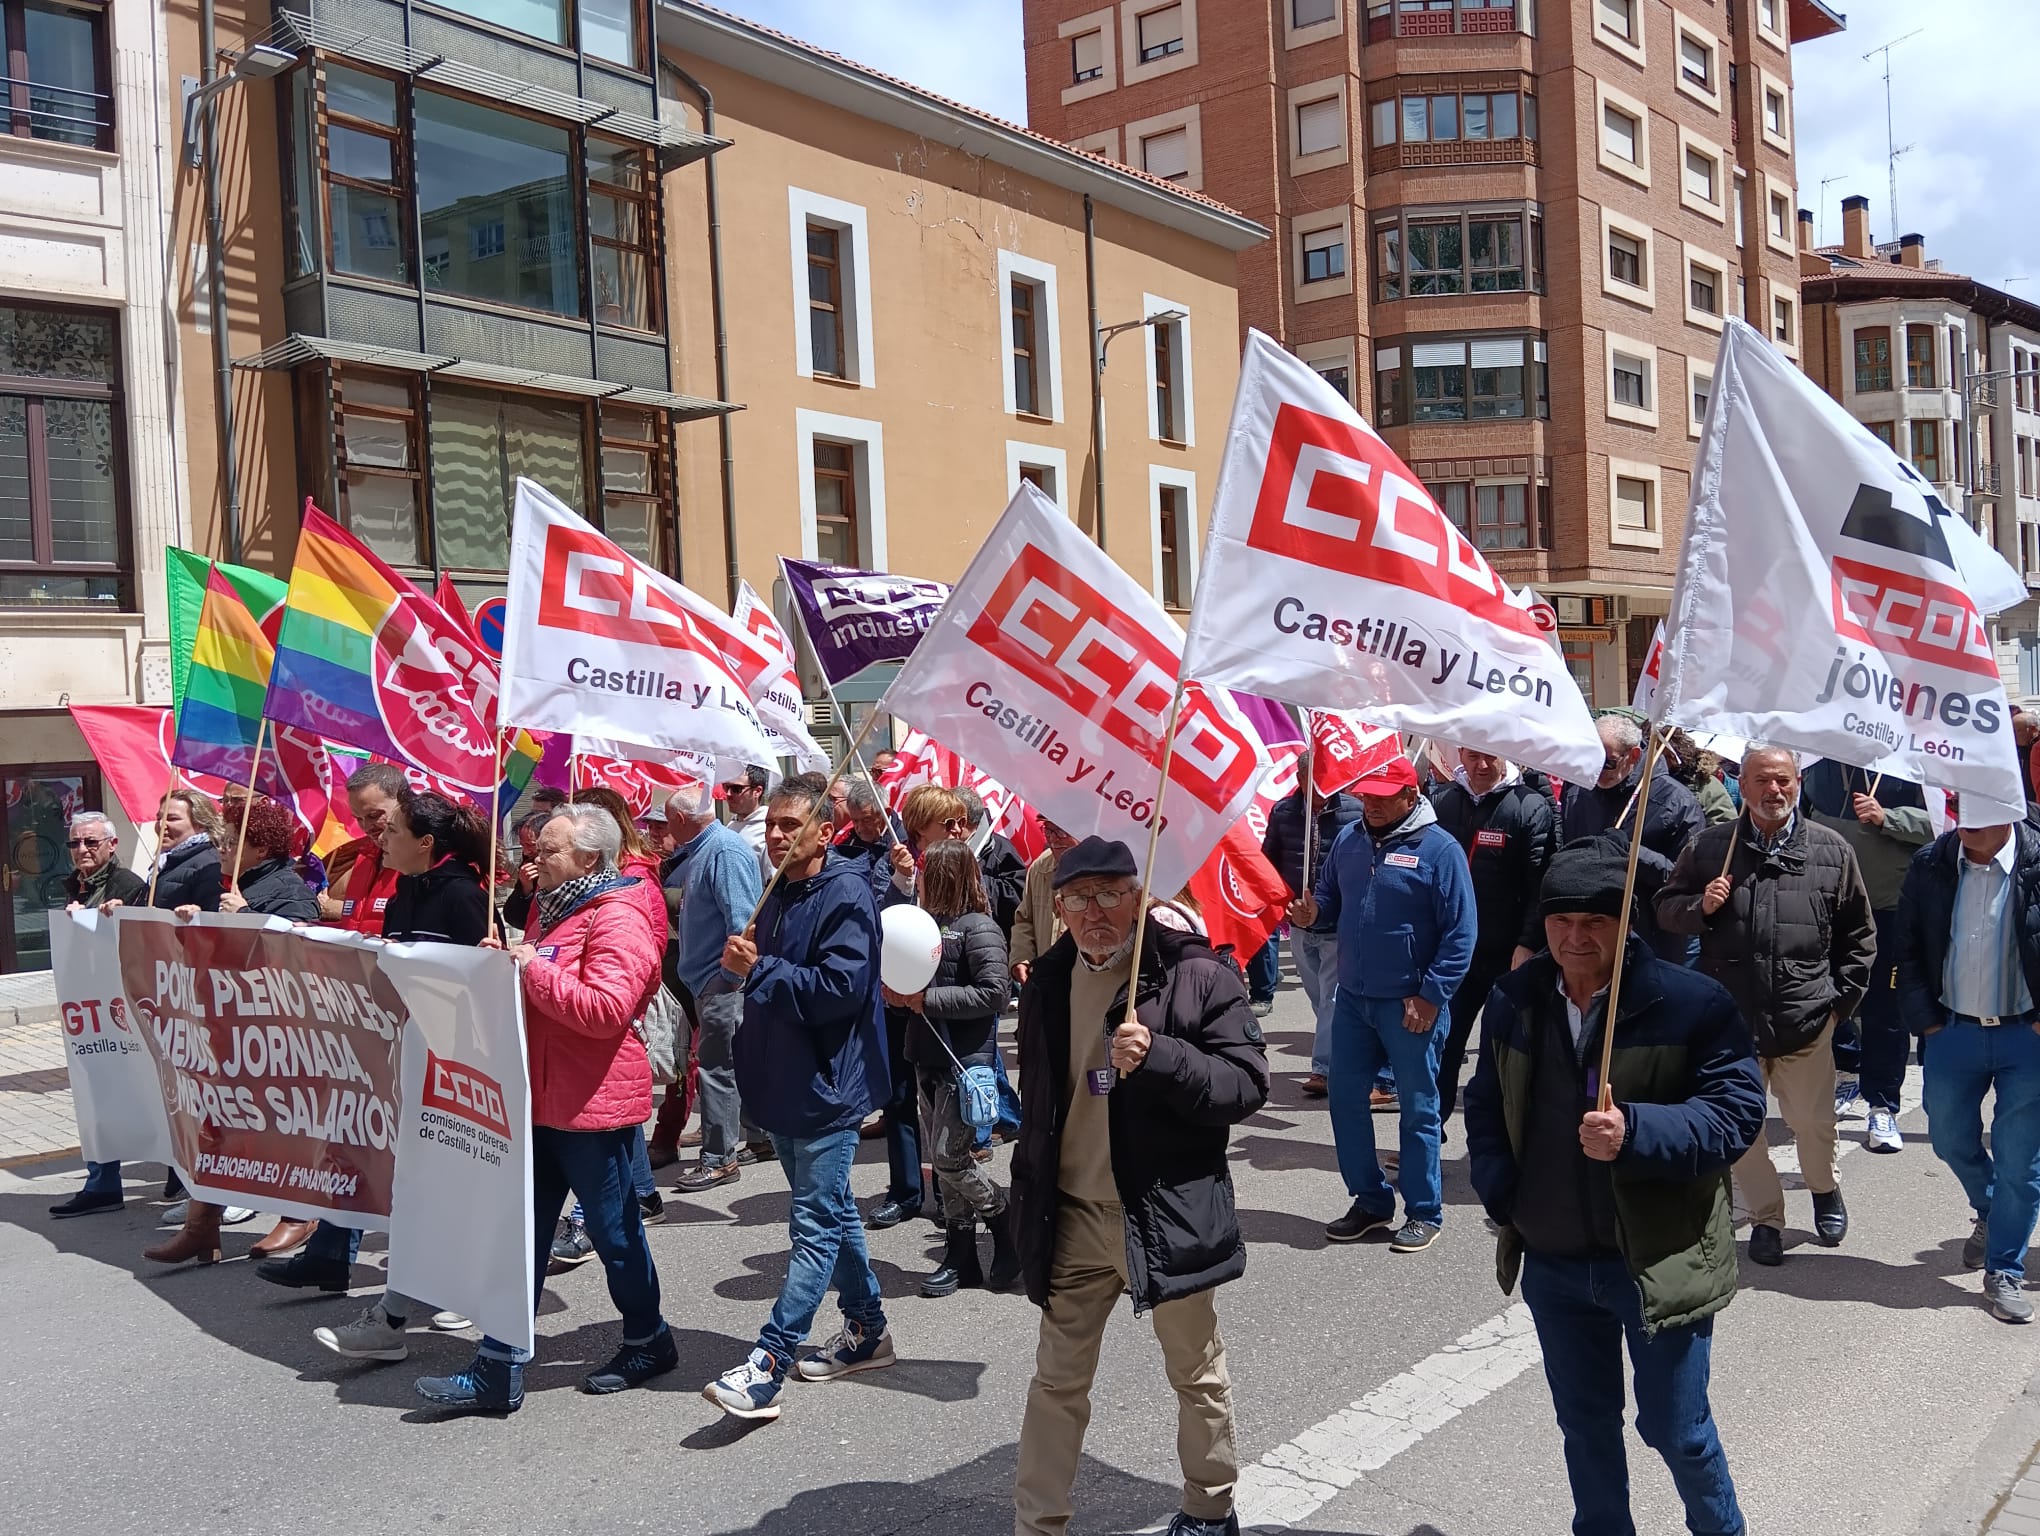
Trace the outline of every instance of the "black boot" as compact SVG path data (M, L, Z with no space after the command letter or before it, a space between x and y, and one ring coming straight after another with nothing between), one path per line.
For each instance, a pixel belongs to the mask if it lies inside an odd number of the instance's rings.
M994 1217L987 1222L993 1241L992 1259L986 1287L995 1292L1007 1291L1020 1276L1022 1268L1014 1227L1014 1209L1010 1202Z
M976 1246L976 1226L974 1222L966 1227L947 1227L945 1251L941 1265L924 1279L919 1293L925 1298L938 1298L952 1295L960 1288L983 1287L984 1281Z

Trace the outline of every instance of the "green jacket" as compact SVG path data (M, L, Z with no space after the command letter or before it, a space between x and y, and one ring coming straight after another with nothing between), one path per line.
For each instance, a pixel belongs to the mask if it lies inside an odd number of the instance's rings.
M1883 826L1874 827L1850 817L1831 816L1808 808L1813 821L1840 834L1854 849L1873 911L1886 912L1896 910L1904 878L1916 851L1935 840L1927 810L1911 807L1885 807Z
M1738 1265L1732 1227L1730 1169L1761 1131L1766 1097L1749 1032L1726 990L1706 976L1659 961L1641 941L1630 939L1610 1070L1613 1101L1626 1118L1626 1145L1610 1167L1620 1251L1639 1287L1647 1332L1697 1323L1726 1307L1738 1287ZM1473 1186L1498 1226L1497 1277L1506 1294L1514 1290L1524 1248L1509 1218L1524 1179L1567 1175L1569 1171L1527 1168L1518 1160L1525 1145L1538 1031L1533 1009L1559 1007L1557 963L1545 952L1499 981L1482 1015L1483 1043L1478 1069L1464 1096L1466 1132ZM1599 1031L1586 1051L1590 1071L1598 1066Z
M1715 825L1736 820L1739 813L1735 802L1719 778L1710 774L1701 779L1695 788L1694 793L1708 824Z

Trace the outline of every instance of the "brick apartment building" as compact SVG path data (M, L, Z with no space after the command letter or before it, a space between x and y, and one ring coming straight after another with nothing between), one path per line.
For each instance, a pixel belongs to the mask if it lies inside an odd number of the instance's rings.
M1568 660L1592 703L1626 703L1655 623L1668 606L1696 440L1724 315L1741 314L1796 359L1800 342L1791 45L1840 32L1844 19L1818 0L1101 0L1024 0L1029 110L1034 128L1203 192L1277 231L1240 257L1240 318L1293 348L1364 410L1498 569L1555 601Z

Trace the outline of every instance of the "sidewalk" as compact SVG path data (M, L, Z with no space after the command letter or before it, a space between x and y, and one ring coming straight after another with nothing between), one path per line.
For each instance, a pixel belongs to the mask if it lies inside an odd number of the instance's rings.
M1985 1527L1982 1536L2040 1536L2040 1470L2030 1458L2019 1479L2013 1486L1995 1515ZM2040 1459L2040 1448L2036 1448L2035 1459Z
M78 1142L60 1024L51 975L48 971L0 976L0 1166L76 1152Z

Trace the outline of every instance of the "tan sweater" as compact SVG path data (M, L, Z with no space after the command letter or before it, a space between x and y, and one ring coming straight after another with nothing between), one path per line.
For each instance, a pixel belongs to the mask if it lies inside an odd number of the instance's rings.
M1071 976L1069 1110L1061 1143L1058 1186L1065 1195L1092 1202L1117 1203L1119 1196L1112 1172L1109 1115L1109 1088L1113 1081L1106 1014L1132 972L1130 956L1106 971L1094 971L1079 959Z
M1056 860L1052 853L1044 852L1029 865L1019 906L1014 918L1009 944L1009 963L1014 964L1032 964L1060 938L1063 928L1054 908L1053 874Z

